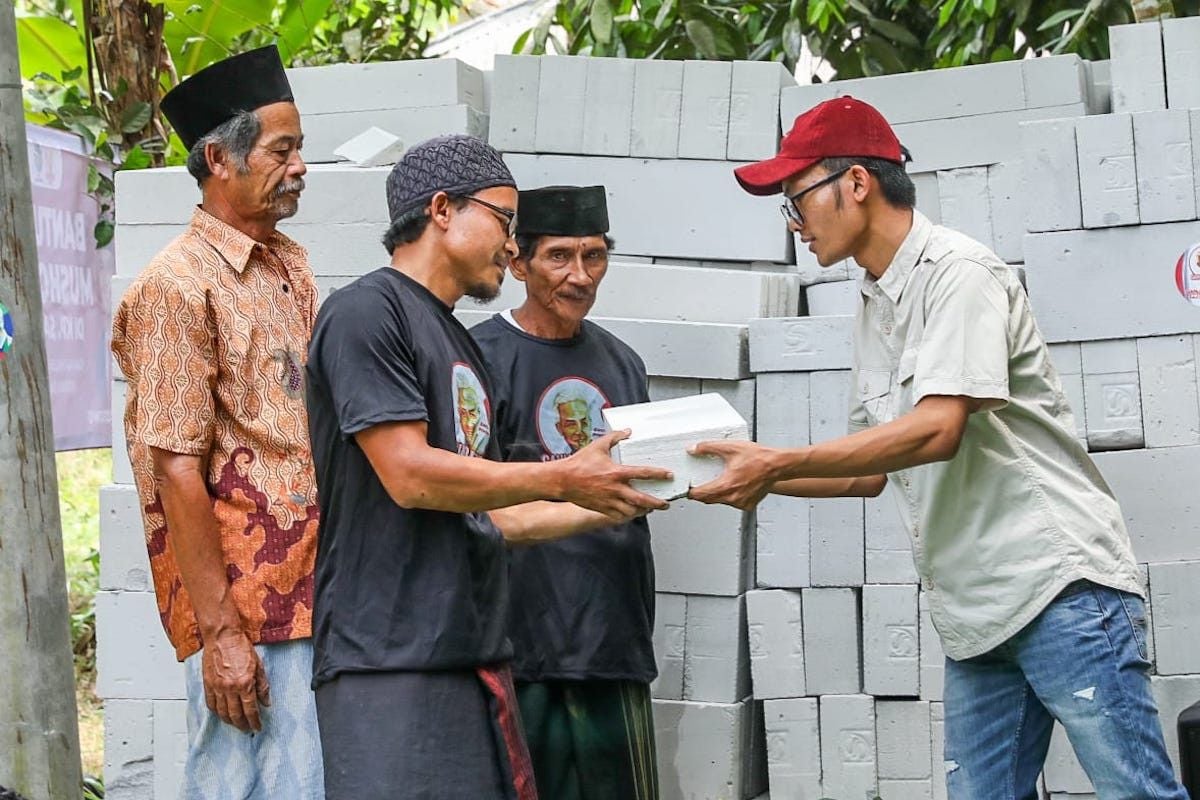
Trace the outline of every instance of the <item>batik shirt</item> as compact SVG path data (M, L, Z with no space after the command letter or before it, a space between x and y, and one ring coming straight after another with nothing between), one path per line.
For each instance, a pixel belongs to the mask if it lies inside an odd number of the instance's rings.
M112 348L128 384L124 422L128 449L139 495L152 574L162 623L180 661L203 647L193 607L180 575L161 499L154 482L150 448L204 457L207 487L218 528L233 600L250 640L260 644L310 637L314 563L319 516L303 393L303 369L318 298L303 247L276 232L263 244L197 208L187 231L160 252L127 290L114 316Z

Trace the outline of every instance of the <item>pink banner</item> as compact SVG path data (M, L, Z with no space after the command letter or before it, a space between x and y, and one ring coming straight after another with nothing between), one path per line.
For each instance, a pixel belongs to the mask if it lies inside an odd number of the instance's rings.
M78 136L27 124L37 248L55 442L57 451L111 446L111 397L112 361L109 352L110 293L114 268L113 245L97 250L93 232L98 216L97 202L87 193L88 168L91 161L82 151ZM20 347L21 331L13 331L14 347Z

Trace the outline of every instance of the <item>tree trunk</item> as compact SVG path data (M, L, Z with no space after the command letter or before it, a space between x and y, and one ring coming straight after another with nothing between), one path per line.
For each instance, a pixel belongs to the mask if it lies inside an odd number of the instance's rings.
M58 494L27 149L13 3L0 2L0 302L7 308L13 323L13 346L0 363L0 784L33 800L78 800L81 793L81 766Z
M1174 18L1173 0L1131 0L1131 4L1136 22L1152 21L1162 19Z

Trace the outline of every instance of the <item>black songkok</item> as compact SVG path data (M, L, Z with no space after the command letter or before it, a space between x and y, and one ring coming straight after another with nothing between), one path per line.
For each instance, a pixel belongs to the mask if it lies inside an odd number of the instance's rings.
M609 231L609 220L607 211L606 192L603 186L578 187L574 186L551 186L519 192L517 233L534 235L585 236L604 234Z
M238 114L278 102L294 100L278 50L273 44L234 56L211 65L183 81L162 98L161 108L189 152L199 139Z

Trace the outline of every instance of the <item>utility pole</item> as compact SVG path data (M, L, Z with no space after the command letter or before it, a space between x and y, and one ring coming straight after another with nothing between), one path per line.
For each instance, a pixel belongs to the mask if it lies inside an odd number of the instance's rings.
M13 3L0 0L0 301L12 319L12 345L0 362L0 785L33 800L78 800L81 794L81 765L66 585L32 202Z

